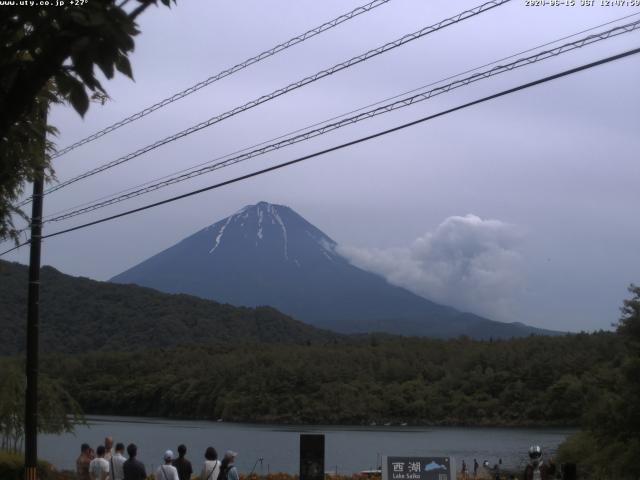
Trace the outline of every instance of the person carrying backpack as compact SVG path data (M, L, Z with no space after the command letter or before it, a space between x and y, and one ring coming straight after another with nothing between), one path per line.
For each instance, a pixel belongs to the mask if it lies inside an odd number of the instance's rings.
M173 453L171 450L167 450L163 457L165 464L159 466L155 474L155 480L179 480L177 469L172 465L173 457Z
M234 463L238 453L230 450L228 450L225 454L220 467L220 472L218 476L217 480L239 480L239 476L236 468Z

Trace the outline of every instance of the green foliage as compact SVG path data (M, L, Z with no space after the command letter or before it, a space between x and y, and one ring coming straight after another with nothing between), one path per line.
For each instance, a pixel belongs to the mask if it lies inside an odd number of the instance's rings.
M46 140L46 134L53 135L57 132L53 127L47 126L43 119L43 114L47 105L56 101L56 96L46 90L38 98L31 109L16 121L13 128L9 129L5 137L0 139L0 239L11 238L17 241L19 233L15 228L13 215L27 220L27 216L21 209L14 206L23 191L23 182L28 181L32 182L41 170L47 179L53 178L53 172L50 166L50 154L53 150L53 144Z
M24 398L25 380L18 368L15 368L7 362L2 362L0 369L3 380L0 386L0 432L2 436L0 448L13 451L17 451L24 433Z
M396 423L454 425L575 425L580 422L584 403L591 389L590 382L600 365L614 362L622 350L621 340L611 333L557 337L538 337L490 342L417 338L378 338L373 346L368 336L337 345L219 345L163 348L131 353L94 353L74 356L54 355L47 358L47 373L60 379L85 410L92 413L217 419L221 417L229 421L340 424Z
M0 450L0 479L5 480L24 480L24 458L22 454L4 451ZM37 467L37 478L40 480L71 480L68 476L59 472L55 471L51 465L43 461L39 461Z
M632 352L636 354L640 353L640 287L632 284L628 290L633 296L629 299L624 301L621 309L622 315L618 327L618 331L627 341Z
M1 71L0 80L1 91L0 102L0 133L4 134L9 126L29 110L38 94L43 90L48 82L53 79L59 93L70 101L73 107L82 115L87 111L89 99L87 91L106 95L105 90L96 77L94 69L97 65L107 79L113 78L116 70L130 77L133 73L127 57L134 49L133 37L139 33L136 23L137 16L151 5L157 4L157 0L137 0L133 9L126 11L125 6L129 1L104 0L97 2L90 1L80 5L73 1L54 8L43 6L23 7L17 6L3 8L4 21L0 25L0 40L3 46L0 62ZM162 4L169 6L171 0L162 0Z
M4 450L16 451L20 449L24 434L25 394L25 374L14 360L0 360L0 376L3 380L0 384L0 448ZM38 389L38 433L53 433L72 432L75 424L84 422L80 406L67 392L59 382L45 375L40 375Z
M78 400L84 410L93 413L218 419L237 421L344 424L393 423L455 425L585 425L585 433L571 438L562 449L562 461L579 460L581 471L596 475L603 459L610 458L608 468L621 478L638 470L628 459L639 455L639 370L635 329L638 319L640 293L635 286L633 298L626 302L618 333L601 333L491 341L441 340L380 335L339 336L301 324L269 308L238 308L184 295L169 295L138 287L104 283L69 277L48 267L43 269L42 321L43 347L50 352L93 352L74 355L51 353L42 360L43 373L60 380L62 387ZM5 332L6 345L18 345L24 334L26 267L0 261L0 327Z
M640 288L632 284L629 288L632 299L625 300L617 332L621 340L622 355L618 360L602 366L590 377L586 384L590 393L584 402L585 413L582 418L582 431L569 438L561 447L559 453L559 461L578 463L582 479L604 479L637 480L640 476L640 401Z
M11 215L25 216L22 211L12 206L22 193L24 181L32 181L37 165L43 165L51 177L49 157L44 155L44 130L52 130L43 123L44 106L51 101L67 100L81 116L88 110L90 96L104 99L108 95L94 73L96 65L109 80L118 71L132 78L132 71L128 58L134 47L133 37L139 33L136 23L136 17L151 5L157 4L157 0L137 0L129 11L124 8L129 1L104 0L92 1L82 3L66 2L60 6L3 6L0 21L0 142L0 240L8 237L16 240L18 235L12 222ZM162 5L170 6L170 0L161 0Z
M604 441L587 431L581 431L570 436L559 448L557 456L558 461L576 463L578 467L580 479L589 480L638 480L640 474L637 465L640 452L640 439L636 438L624 442L620 441Z
M342 336L315 328L294 320L270 307L242 308L184 295L172 295L141 287L100 282L64 275L49 266L41 270L40 316L41 351L75 353L90 351L126 351L180 344L197 344L254 342L281 343L324 343L342 340ZM3 333L3 341L0 345L0 355L14 355L24 351L27 296L27 267L18 264L0 261L0 329Z

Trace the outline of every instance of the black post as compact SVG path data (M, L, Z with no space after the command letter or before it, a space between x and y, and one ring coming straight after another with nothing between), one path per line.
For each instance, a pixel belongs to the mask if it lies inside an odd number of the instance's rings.
M300 480L324 480L325 476L325 438L324 434L300 434Z
M44 175L44 157L46 150L46 134L43 130L43 146L42 153L43 157L39 161L34 173L31 225L30 256L28 294L26 362L26 379L27 379L25 409L25 480L37 480L37 436L38 414L37 408L38 392L38 363L39 341L39 298L41 247ZM41 110L41 120L46 131L46 102L43 102Z

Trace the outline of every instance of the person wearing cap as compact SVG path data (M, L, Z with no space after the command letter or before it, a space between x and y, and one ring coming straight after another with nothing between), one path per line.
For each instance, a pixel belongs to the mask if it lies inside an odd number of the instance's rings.
M228 450L225 454L221 464L221 468L219 480L239 480L239 476L236 468L234 463L238 453L230 450Z
M210 445L205 451L205 459L200 477L200 480L217 480L220 472L221 463L218 459L218 455L216 450Z
M185 458L187 450L186 445L182 444L178 446L178 458L173 461L173 465L178 471L179 480L189 480L193 472L191 462Z
M155 474L155 480L179 480L177 469L172 465L173 457L173 453L171 450L167 450L163 457L164 461L164 465L160 465Z

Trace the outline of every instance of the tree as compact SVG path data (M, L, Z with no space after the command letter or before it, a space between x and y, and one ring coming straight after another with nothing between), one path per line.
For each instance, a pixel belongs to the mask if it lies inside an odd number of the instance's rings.
M19 233L16 229L13 220L13 215L28 220L26 214L13 204L22 194L24 181L33 182L38 172L44 172L48 178L53 178L53 172L49 165L50 154L53 150L53 143L47 140L47 133L50 137L56 133L55 128L47 125L43 118L42 114L51 103L58 102L58 98L48 87L38 96L29 112L21 117L0 141L0 240L10 237L17 241Z
M631 284L629 288L632 298L623 301L622 314L617 325L617 333L622 337L625 349L623 358L619 364L603 369L592 378L591 393L585 403L589 405L584 414L582 431L569 437L559 450L559 460L577 463L581 471L581 478L589 478L627 480L637 480L640 476L640 438L638 432L640 432L640 389L640 287Z
M90 95L106 97L107 93L95 75L96 65L109 80L118 71L129 77L133 77L128 55L134 48L134 37L139 33L136 18L150 6L158 4L158 0L113 0L85 1L81 0L58 6L4 6L0 11L0 132L0 239L10 238L17 239L17 233L11 218L12 214L24 215L20 210L12 206L22 193L24 182L33 180L34 174L43 162L47 176L51 178L53 174L48 156L42 159L44 131L53 131L37 121L41 113L41 102L61 99L69 102L81 116L88 110ZM171 0L159 0L163 5L170 6Z
M24 372L17 366L16 362L7 360L0 363L0 376L3 380L0 384L0 449L16 452L21 449L24 435L25 395L24 396L25 382ZM41 375L38 402L38 433L53 433L72 432L76 423L85 423L80 406L66 391L58 381Z
M625 300L621 309L622 315L618 324L618 333L622 335L626 340L629 346L636 354L640 352L640 286L631 284L628 289L633 296L631 299Z

